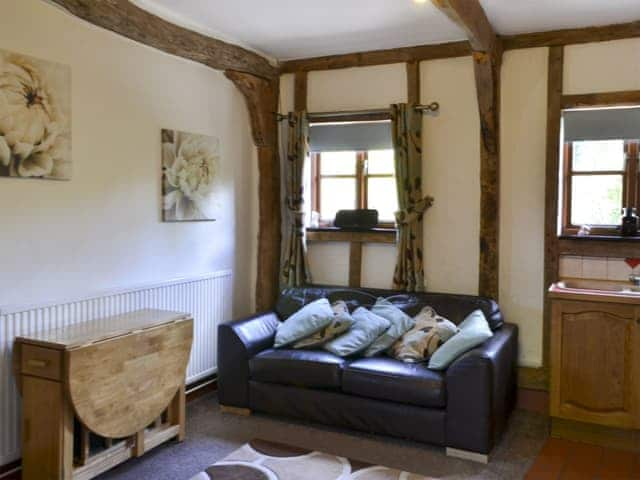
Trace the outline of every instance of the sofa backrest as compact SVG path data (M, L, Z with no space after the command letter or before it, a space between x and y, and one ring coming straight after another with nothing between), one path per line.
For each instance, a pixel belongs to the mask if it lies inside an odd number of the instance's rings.
M392 290L327 286L306 286L308 287L285 288L281 293L276 305L276 312L282 321L308 303L324 297L328 298L330 302L344 299L351 311L360 306L369 308L375 304L377 298L384 297L411 316L415 316L424 306L432 306L436 312L456 324L461 323L467 315L477 309L481 309L487 319L492 330L498 329L503 323L503 318L497 303L489 298L467 295L436 293L411 293Z

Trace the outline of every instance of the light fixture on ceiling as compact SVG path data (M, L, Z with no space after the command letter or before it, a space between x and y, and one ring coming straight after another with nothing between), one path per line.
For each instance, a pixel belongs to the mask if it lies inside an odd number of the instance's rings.
M422 4L426 3L427 0L413 0L414 3L418 4Z

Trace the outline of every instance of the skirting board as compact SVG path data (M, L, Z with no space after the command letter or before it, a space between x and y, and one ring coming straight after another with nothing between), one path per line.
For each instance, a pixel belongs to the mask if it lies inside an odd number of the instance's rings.
M446 455L450 457L458 458L475 462L485 464L489 464L489 455L469 451L446 447Z

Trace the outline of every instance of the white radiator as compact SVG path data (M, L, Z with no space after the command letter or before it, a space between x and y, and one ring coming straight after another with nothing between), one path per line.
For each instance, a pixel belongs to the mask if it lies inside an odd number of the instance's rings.
M17 336L45 329L55 328L146 308L156 308L192 313L194 320L194 341L187 373L187 384L216 372L217 364L217 325L231 319L232 275L231 271L222 271L196 277L182 279L108 292L102 295L45 305L0 308L0 466L20 458L20 401L13 378L11 357L13 340Z

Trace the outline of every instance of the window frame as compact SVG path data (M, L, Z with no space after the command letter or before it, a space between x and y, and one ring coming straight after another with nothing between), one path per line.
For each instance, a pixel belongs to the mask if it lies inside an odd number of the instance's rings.
M356 157L356 169L355 174L351 175L346 174L322 175L321 173L322 152L311 152L311 197L312 209L318 212L320 217L319 222L320 227L331 227L332 221L327 219L323 219L320 207L321 203L321 180L324 178L351 178L355 179L356 185L356 204L355 208L362 209L368 208L368 180L371 178L388 178L395 179L395 172L392 174L369 174L367 170L368 151L355 151ZM375 228L395 228L395 221L380 220Z
M605 170L573 171L573 141L564 142L563 149L562 181L563 202L561 214L561 234L565 236L576 236L581 226L572 224L571 219L572 197L572 182L574 177L579 176L612 175L622 175L622 204L620 208L630 207L638 209L640 205L640 178L638 168L640 139L624 139L624 162L622 170ZM611 236L620 236L619 225L597 225L591 227L590 236L602 235Z

